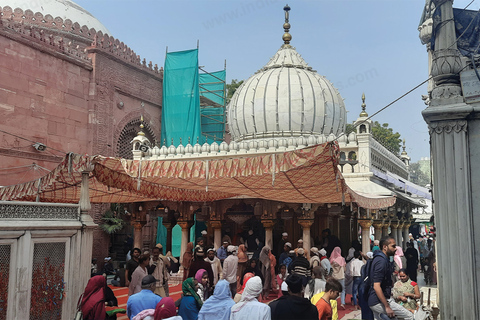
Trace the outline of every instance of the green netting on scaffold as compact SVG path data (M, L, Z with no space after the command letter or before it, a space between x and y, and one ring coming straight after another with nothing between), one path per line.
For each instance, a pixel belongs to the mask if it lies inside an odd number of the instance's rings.
M169 146L173 143L177 147L180 143L180 138L183 145L187 145L189 138L192 144L196 143L197 139L202 140L200 113L199 81L198 62L198 49L184 51L167 53L165 62L163 88L163 96L161 142Z
M201 129L203 138L202 143L206 139L207 143L212 143L214 141L223 141L225 129L225 85L226 71L222 70L211 73L201 73L199 76L199 84L201 100L201 105L200 109L201 115Z

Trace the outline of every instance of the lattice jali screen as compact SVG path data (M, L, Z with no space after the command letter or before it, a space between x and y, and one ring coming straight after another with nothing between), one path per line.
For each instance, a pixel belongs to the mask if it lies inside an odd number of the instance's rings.
M133 159L133 147L131 142L137 135L140 130L140 119L136 119L129 122L123 129L120 135L118 142L117 148L117 152L116 156L127 159ZM156 145L156 139L152 129L148 124L149 123L144 123L144 127L143 131L153 146Z
M30 320L50 320L61 319L62 315L62 304L64 296L64 289L65 251L66 247L65 242L55 242L51 243L35 243L33 256L31 297Z
M9 276L10 263L11 251L11 245L0 245L0 320L5 320L7 315L8 292Z

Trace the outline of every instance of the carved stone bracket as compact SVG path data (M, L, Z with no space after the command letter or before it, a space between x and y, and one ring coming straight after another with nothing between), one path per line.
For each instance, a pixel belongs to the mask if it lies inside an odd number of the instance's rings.
M192 221L177 221L177 223L182 229L186 229L190 228L193 224Z
M303 228L309 228L313 225L314 221L315 220L309 219L299 219L298 222L302 227Z
M265 228L273 228L275 224L275 220L261 220L262 224L264 227Z
M383 225L384 221L382 220L374 220L372 224L373 225L375 229L382 229L383 227Z
M458 133L463 132L467 132L467 121L465 120L460 120L456 121L449 121L431 122L429 125L429 130L430 134L436 133L437 134L447 133L448 134L452 132Z
M359 218L358 223L361 225L362 229L368 229L373 225L374 221L370 219L360 219Z
M214 221L209 221L209 223L211 227L211 228L216 229L220 229L222 226L222 221L212 220Z
M398 229L400 225L399 221L392 221L391 223L391 227L397 229Z

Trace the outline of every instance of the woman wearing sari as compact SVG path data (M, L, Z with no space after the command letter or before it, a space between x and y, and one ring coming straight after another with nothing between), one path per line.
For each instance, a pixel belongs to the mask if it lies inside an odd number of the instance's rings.
M187 278L191 264L193 257L193 242L188 242L186 250L183 256L183 260L182 264L184 273L183 276L183 280L184 282Z
M183 320L197 320L199 312L203 304L202 299L197 295L198 282L193 278L187 278L182 285L182 290L183 296L181 300L179 308L178 315L182 317Z
M234 301L231 297L231 293L228 281L224 280L219 280L215 288L213 295L205 301L198 315L198 320L208 320L212 319L221 320L229 320L232 306L236 303Z
M417 305L416 300L420 298L420 293L419 289L418 284L410 279L407 273L407 269L400 269L398 274L399 280L395 283L392 291L393 297L397 303L401 305L412 312L413 312L417 309Z
M240 244L238 248L238 252L237 255L238 259L237 278L237 289L238 291L242 287L241 280L245 270L246 270L248 261L247 250L244 244Z

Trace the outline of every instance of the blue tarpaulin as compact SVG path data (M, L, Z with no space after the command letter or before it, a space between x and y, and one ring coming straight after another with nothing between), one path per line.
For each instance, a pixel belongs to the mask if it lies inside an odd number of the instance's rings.
M177 147L180 143L180 138L183 145L187 144L189 140L194 144L197 139L201 139L200 101L199 90L198 53L198 49L184 51L167 53L165 63L164 71L163 94L161 142L169 146L173 143Z

